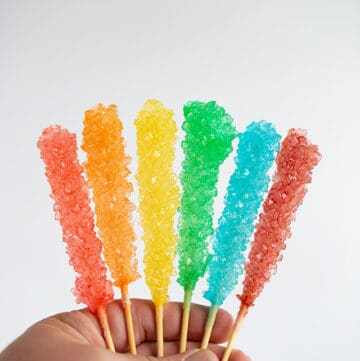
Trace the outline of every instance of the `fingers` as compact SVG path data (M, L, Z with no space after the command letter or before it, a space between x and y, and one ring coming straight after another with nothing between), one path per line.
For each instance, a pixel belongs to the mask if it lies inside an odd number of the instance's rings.
M150 301L134 299L132 302L132 313L136 343L139 344L143 342L156 341L156 330L154 304ZM107 309L110 327L117 351L124 352L128 350L125 322L121 301L113 301L108 305ZM175 303L171 302L164 306L164 340L169 341L175 341L179 339L181 326L182 310L182 303ZM191 308L188 339L192 341L200 341L202 338L205 324L209 308L201 305L193 304ZM229 313L223 310L219 310L211 337L210 342L217 343L225 342L229 337L233 322L232 318Z
M88 361L96 360L107 361L169 361L218 361L218 360L215 354L208 350L191 350L184 353L159 358L150 356L135 356L128 354L119 354L103 351L96 356L97 358L85 359Z
M148 356L155 355L157 351L157 346L156 342L148 342L142 344L138 346L137 351L139 355ZM171 342L166 342L164 345L164 355L173 355L178 353L179 348L179 344L176 340ZM249 357L243 352L239 350L233 350L229 361L251 361ZM209 344L209 350L213 352L217 357L218 360L222 360L221 359L225 350L225 347L215 344ZM200 348L200 342L187 342L187 350L195 350Z
M193 348L184 353L179 354L175 352L176 345L178 348L178 344L173 343L174 345L167 344L170 348L174 348L174 353L160 358L154 357L150 355L145 355L141 354L137 356L135 356L128 354L116 354L104 351L102 351L102 357L92 358L89 360L114 361L181 361L220 361L224 348L221 349L219 346L212 345L212 349L204 350L200 350L197 348ZM234 350L230 358L230 361L251 361L251 359L240 351Z
M43 325L49 324L66 334L70 334L73 340L82 343L86 343L102 347L106 347L105 343L99 323L99 322L95 315L94 315L86 309L86 310L66 312L57 315L44 320L40 323Z

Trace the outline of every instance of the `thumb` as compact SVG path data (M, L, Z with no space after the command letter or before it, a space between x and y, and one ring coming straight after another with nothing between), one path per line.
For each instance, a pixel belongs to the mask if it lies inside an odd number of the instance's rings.
M186 352L174 355L161 357L145 356L136 356L128 354L112 354L108 353L109 358L106 359L106 361L218 361L217 357L214 353L209 350L204 350L194 349Z

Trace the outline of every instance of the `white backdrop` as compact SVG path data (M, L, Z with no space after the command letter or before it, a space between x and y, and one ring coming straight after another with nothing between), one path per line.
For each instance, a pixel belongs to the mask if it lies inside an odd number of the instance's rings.
M134 118L146 98L157 98L175 110L178 124L182 123L182 104L188 100L217 100L235 119L240 131L252 120L266 119L275 123L282 134L290 127L308 128L310 139L319 145L323 158L314 175L313 183L301 208L278 273L268 285L249 315L236 343L256 361L349 360L360 359L358 342L360 331L360 275L358 261L360 238L357 230L360 179L359 164L360 1L350 0L179 1L52 1L0 0L0 138L1 176L0 349L31 324L48 315L76 307L71 291L74 277L65 254L59 225L53 219L52 206L42 164L35 144L42 129L53 123L59 123L80 135L84 111L99 102L118 104L120 116L124 122L129 153L135 157ZM130 286L133 297L150 297L142 279ZM239 303L231 296L223 306L235 316ZM170 293L172 300L180 300L183 294L174 280ZM225 167L219 184L222 195L230 168ZM207 304L201 296L201 284L194 301ZM216 202L216 214L221 211L221 199ZM139 240L139 259L142 253ZM131 170L136 169L135 158Z

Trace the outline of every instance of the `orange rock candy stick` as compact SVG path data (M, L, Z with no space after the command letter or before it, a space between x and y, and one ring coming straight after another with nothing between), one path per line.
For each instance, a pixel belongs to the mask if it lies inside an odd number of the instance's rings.
M249 307L253 306L254 302L264 287L276 270L277 264L282 259L281 252L286 247L285 240L291 236L290 225L295 218L295 214L298 208L302 203L307 190L306 185L312 181L312 170L318 163L321 157L317 146L309 143L304 130L291 129L282 143L281 149L276 159L277 169L273 178L273 182L263 206L263 210L259 217L245 270L242 295L238 296L241 301L241 306L234 326L233 331L222 360L227 361L230 355L232 347L241 324L247 314Z
M100 236L103 243L105 260L110 270L115 285L121 289L122 297L126 320L130 352L136 355L136 347L132 322L131 307L128 291L128 285L139 278L136 258L135 235L131 220L131 213L135 208L129 198L133 188L128 179L129 172L128 165L130 159L125 153L125 143L122 133L123 126L118 117L116 105L111 105L106 108L104 105L100 104L92 109L85 112L82 149L87 153L87 161L83 164L88 177L88 185L92 188L95 205L96 221Z
M76 273L75 287L73 291L78 302L86 304L92 312L97 314L104 332L104 337L110 350L115 351L107 320L105 309L107 303L113 299L113 293L111 282L107 280L105 264L101 257L102 245L94 230L94 215L90 207L90 201L87 187L83 175L83 170L77 158L77 152L76 135L59 126L52 126L44 130L37 144L46 167L46 175L51 188L51 196L54 200L55 217L62 225L63 240L66 244L70 262Z

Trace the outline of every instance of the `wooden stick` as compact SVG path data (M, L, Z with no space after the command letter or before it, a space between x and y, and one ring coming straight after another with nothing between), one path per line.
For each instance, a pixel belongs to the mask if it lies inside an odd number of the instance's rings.
M155 309L156 311L156 322L157 342L157 356L160 357L164 356L164 351L163 332L163 305L156 305Z
M107 347L110 351L115 352L115 349L110 330L106 312L105 307L106 306L100 306L98 309L98 316L103 333L105 341L106 341Z
M209 311L206 323L203 337L201 345L201 349L206 349L208 346L211 334L219 307L220 306L212 304Z
M131 303L128 292L128 285L125 285L121 287L122 301L124 309L125 315L126 324L128 340L130 352L133 355L137 355L136 346L132 317L131 308Z
M221 361L228 361L232 351L233 345L243 321L247 314L248 310L248 306L243 304L241 304L240 308L237 315L232 331L231 336L227 345L226 349L224 353Z
M184 297L183 308L182 323L180 339L179 350L180 353L186 351L187 338L188 332L189 318L190 314L191 302L192 294L192 290L185 290Z

